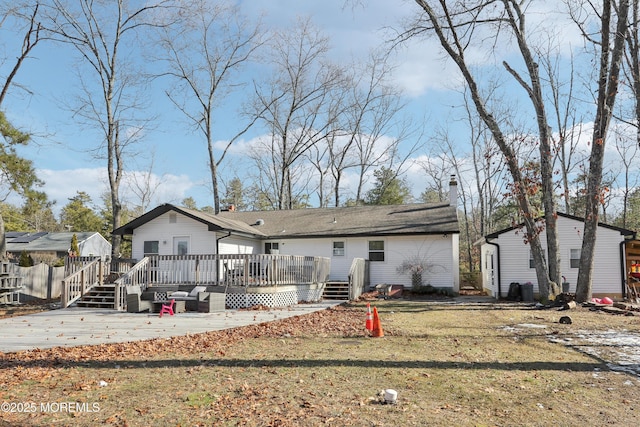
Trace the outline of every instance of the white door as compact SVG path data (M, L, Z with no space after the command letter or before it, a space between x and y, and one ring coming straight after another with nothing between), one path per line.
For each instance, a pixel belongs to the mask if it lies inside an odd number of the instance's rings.
M174 276L173 281L179 283L191 282L194 271L191 260L184 259L174 260L173 274ZM173 238L173 255L185 256L189 254L190 238L187 236L179 236Z
M173 255L187 255L189 252L189 246L190 240L188 236L182 236L178 237L173 237Z

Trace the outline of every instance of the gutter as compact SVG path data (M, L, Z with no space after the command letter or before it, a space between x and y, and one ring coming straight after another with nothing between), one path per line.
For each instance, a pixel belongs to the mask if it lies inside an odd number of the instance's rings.
M489 238L485 238L486 243L488 244L496 247L497 263L497 269L498 291L498 299L502 298L501 293L501 265L500 252L500 248L499 244L496 243L489 240Z

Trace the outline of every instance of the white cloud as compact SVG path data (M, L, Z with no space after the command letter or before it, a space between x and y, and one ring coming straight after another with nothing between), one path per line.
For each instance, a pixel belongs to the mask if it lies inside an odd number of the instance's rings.
M56 201L54 213L58 213L63 206L80 191L87 193L91 198L95 206L102 206L102 195L109 191L106 168L96 168L83 168L62 170L40 169L36 171L38 176L46 183L41 190L47 193L50 201ZM186 174L178 175L167 174L160 176L152 174L150 181L151 187L155 188L150 207L154 207L158 204L169 202L179 202L190 195L190 190L196 190L196 186ZM132 189L134 178L140 182L145 172L133 171L125 174L121 188L121 199L132 204L139 203L139 198ZM9 201L19 206L22 202L17 199Z

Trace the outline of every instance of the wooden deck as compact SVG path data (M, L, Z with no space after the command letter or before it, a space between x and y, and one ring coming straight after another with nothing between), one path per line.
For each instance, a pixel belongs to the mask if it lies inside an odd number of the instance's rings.
M143 291L149 287L164 285L199 285L222 286L232 290L229 294L256 295L271 295L293 292L291 287L300 288L303 295L316 295L317 285L326 283L330 270L330 259L321 257L251 254L235 254L231 255L204 254L200 255L156 255L145 257L124 273L117 273L117 278L114 282L114 308L121 310L126 308L126 286L139 286ZM105 277L114 276L107 272L108 268L106 263L97 259L85 261L85 265L80 268L73 268L75 272L63 280L62 303L63 307L67 307L96 287L104 285ZM287 296L287 301L299 298L295 296ZM267 297L252 297L256 302Z

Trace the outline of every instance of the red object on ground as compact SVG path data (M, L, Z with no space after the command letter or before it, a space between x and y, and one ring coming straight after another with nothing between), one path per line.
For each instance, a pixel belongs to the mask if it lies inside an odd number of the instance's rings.
M373 331L373 318L370 306L370 303L367 303L367 309L365 326L368 331Z
M175 304L175 300L173 299L172 298L168 304L163 304L159 314L159 318L163 316L163 314L168 314L172 316L174 315L174 311L173 308Z
M608 297L605 297L601 299L601 303L604 304L610 305L613 304L613 300Z
M374 306L373 313L373 324L372 337L383 337L384 335L381 325L376 306L375 308Z

